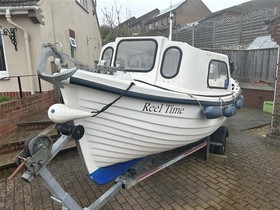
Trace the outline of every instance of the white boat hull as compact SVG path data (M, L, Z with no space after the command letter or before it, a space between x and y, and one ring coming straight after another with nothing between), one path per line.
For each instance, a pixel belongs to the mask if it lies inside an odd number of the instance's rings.
M210 135L223 124L226 118L222 116L216 119L205 119L201 113L202 107L198 105L169 103L158 101L138 99L124 96L106 110L94 117L90 117L73 121L77 125L83 125L85 129L85 134L83 138L79 140L79 145L89 173L94 173L97 169L119 163L124 162L169 150L195 142ZM103 91L71 84L64 84L64 88L61 90L66 105L72 108L89 112L101 110L105 106L120 96L119 95ZM158 95L168 94L167 90L158 90ZM132 87L131 92L136 91L140 83ZM129 81L126 81L125 87L129 85ZM79 76L89 73L84 72Z

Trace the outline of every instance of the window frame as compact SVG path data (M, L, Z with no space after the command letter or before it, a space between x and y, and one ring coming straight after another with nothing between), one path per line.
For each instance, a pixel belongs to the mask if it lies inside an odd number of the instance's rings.
M208 66L208 71L207 80L207 84L208 88L213 89L222 89L227 90L229 87L229 71L227 63L224 61L215 59L211 59ZM228 83L227 87L222 87L210 86L209 82L210 70L211 62L213 62L213 61L217 62L224 63L226 67L227 79Z
M154 22L155 28L159 27L158 26L158 20Z
M8 77L9 76L8 71L8 67L7 63L8 65L7 59L5 45L3 36L1 35L3 32L2 28L0 28L1 41L2 43L3 57L5 64L4 62L5 67L5 70L0 70L0 78Z
M112 64L113 57L114 53L114 48L110 46L108 47L106 47L103 51L101 56L101 60L103 60L104 55L107 50L110 49L112 50L112 56L110 60L110 64L107 66L111 66Z
M70 54L72 58L76 59L77 46L76 41L73 37L69 37L70 47Z
M113 66L116 67L116 62L118 57L118 53L119 47L122 42L131 42L135 41L139 42L144 41L151 41L155 43L155 48L154 55L153 64L150 69L146 70L135 70L125 69L125 71L130 72L142 73L146 73L152 71L155 66L156 59L157 55L158 47L158 42L154 39L148 38L146 39L124 39L119 42L118 43L116 48L114 61Z
M167 48L166 48L163 54L161 62L160 73L163 78L167 79L171 79L176 77L179 73L181 65L182 57L183 57L183 53L182 49L177 46L171 46ZM163 74L163 68L165 57L168 51L169 50L171 49L177 49L179 51L180 55L178 62L177 69L174 75L172 76L167 76Z
M71 37L69 37L69 39L71 47L73 47L77 48L77 44L75 38Z
M76 1L81 7L87 11L87 0L76 0Z

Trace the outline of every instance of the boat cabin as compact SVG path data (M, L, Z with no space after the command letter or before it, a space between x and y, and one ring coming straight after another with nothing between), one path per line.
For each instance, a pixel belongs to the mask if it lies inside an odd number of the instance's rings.
M120 38L117 38L115 42L109 43L102 48L99 64L112 67L122 67L125 72L131 75L133 79L147 83L177 91L193 94L208 95L227 94L231 92L231 84L229 66L229 61L226 55L210 52L195 48L186 43L171 41L164 37L124 37Z

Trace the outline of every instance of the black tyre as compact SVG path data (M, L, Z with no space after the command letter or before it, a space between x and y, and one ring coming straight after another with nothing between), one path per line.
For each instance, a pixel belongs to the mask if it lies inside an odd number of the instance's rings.
M36 136L29 140L28 145L28 149L31 155L31 156L35 155L35 153L39 151L42 146L45 146L50 149L51 148L53 144L53 140L47 135L38 135L40 136Z
M212 153L224 155L225 154L226 146L226 139L228 136L228 131L227 127L223 126L222 126L216 130L210 137L210 152Z
M31 154L29 150L28 146L31 140L39 134L32 134L25 140L24 145L24 151L27 157L31 156Z

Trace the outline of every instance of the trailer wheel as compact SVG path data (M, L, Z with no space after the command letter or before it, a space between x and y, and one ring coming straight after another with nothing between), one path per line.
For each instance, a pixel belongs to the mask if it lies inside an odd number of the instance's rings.
M226 139L228 136L228 131L227 127L223 126L220 126L210 137L210 152L212 153L224 155L225 154L226 144Z
M27 138L24 143L24 151L27 157L31 156L31 154L29 150L28 146L31 140L39 134L32 134L28 137Z
M28 151L30 152L31 156L35 155L35 153L39 151L43 146L48 147L46 148L51 149L53 142L52 138L47 135L39 135L34 137L28 141Z

